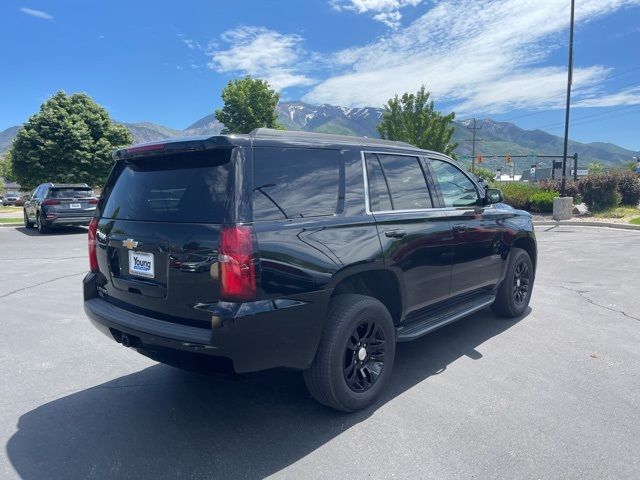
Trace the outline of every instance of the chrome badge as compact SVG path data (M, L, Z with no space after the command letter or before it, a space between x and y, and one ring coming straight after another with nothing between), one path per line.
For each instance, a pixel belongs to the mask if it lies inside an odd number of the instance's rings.
M132 239L125 239L127 240L123 240L122 245L127 248L129 249L133 249L137 247L138 246L138 242Z

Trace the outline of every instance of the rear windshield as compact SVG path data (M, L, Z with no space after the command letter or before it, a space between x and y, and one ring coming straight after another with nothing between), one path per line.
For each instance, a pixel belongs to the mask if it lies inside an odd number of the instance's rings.
M222 223L226 209L226 204L230 199L231 185L233 178L231 171L231 149L183 153L142 159L120 165L115 184L106 192L107 200L102 211L102 218L130 220L196 223Z
M94 196L94 194L92 190L88 188L61 188L59 189L50 189L48 196L50 198L90 198Z

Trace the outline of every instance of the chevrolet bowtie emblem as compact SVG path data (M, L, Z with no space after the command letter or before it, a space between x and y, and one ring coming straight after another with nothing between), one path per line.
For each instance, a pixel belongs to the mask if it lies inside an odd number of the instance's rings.
M137 247L138 246L138 242L132 239L127 239L122 242L123 246L129 249L133 249Z

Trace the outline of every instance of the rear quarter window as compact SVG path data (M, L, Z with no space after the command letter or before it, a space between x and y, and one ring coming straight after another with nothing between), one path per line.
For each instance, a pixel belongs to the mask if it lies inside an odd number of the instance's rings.
M339 150L294 148L271 148L261 147L254 149L253 162L253 178L252 195L253 217L255 221L315 217L333 215L337 213L341 188L344 178L344 165Z
M199 223L220 223L224 221L233 189L231 149L184 153L147 158L118 165L115 182L108 182L106 194L107 199L102 211L102 218L142 221Z

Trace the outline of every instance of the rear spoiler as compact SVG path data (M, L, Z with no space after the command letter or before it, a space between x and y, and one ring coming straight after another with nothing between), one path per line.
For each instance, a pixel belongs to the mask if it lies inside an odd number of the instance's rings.
M218 148L230 148L241 145L249 144L249 140L243 135L218 135L220 136L204 137L178 138L160 142L153 142L145 143L122 149L116 150L113 154L114 160L124 160L149 157L194 151L199 151Z

